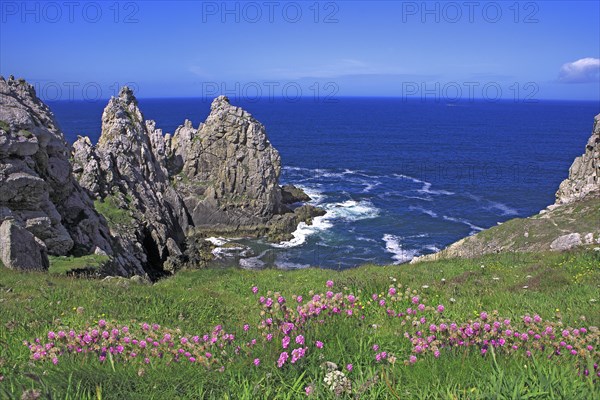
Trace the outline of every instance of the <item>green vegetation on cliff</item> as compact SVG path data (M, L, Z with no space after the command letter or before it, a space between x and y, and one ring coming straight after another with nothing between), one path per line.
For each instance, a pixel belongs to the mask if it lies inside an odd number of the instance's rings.
M367 266L340 272L319 269L250 271L233 268L183 271L153 285L81 279L37 273L25 274L0 268L0 398L20 398L25 391L36 391L46 398L110 399L175 399L214 398L225 399L308 398L336 398L325 381L329 373L320 366L326 361L335 363L351 385L353 394L342 394L340 398L378 399L415 398L481 399L494 398L564 398L591 399L600 396L600 381L580 374L583 368L592 368L600 346L590 327L599 326L600 251L582 249L564 253L507 254L396 266ZM423 331L440 316L459 323L477 319L486 311L491 319L494 311L517 327L534 314L557 329L588 327L588 343L597 350L587 359L568 355L547 359L548 351L534 351L530 358L523 352L490 351L485 355L477 348L442 349L439 359L431 353L417 354L403 332L413 332L412 324L403 325L404 318L390 317L385 310L406 301L389 295L390 289L401 286L427 306ZM67 326L77 331L102 324L129 325L132 337L142 322L149 322L148 336L179 335L210 333L219 324L225 332L233 333L240 348L238 355L229 345L211 354L216 363L205 368L203 352L194 363L184 359L178 363L151 357L148 362L122 362L116 353L99 362L97 354L62 354L55 365L49 361L33 361L32 353L22 342L40 338L43 344ZM293 335L289 349L300 347L293 340L300 333L309 350L294 365L289 360L279 369L276 364L282 350L282 333L268 343L259 327L265 305L259 305L259 296L272 297L275 305L279 294L293 310L297 304L308 304L313 295L330 291L356 295L354 316L323 314L304 323ZM418 359L414 364L402 362L416 354ZM444 304L443 315L434 311L438 304ZM314 346L315 340L324 343L321 349ZM256 346L250 344L251 339L259 339ZM418 308L408 300L408 307ZM250 289L256 285L257 295ZM388 303L380 307L381 299Z
M113 196L108 195L105 199L101 200L95 200L94 203L95 208L98 213L105 217L110 226L123 225L131 224L132 220L130 210L121 208L117 199ZM127 200L129 201L132 199L128 198Z
M421 257L418 261L458 257L476 257L486 254L504 252L542 252L551 250L553 242L560 250L560 246L554 242L562 236L572 234L579 234L580 243L595 246L600 246L600 195L590 195L581 200L570 204L562 205L527 218L517 218L513 219L460 240L438 253ZM586 244L586 235L590 243Z

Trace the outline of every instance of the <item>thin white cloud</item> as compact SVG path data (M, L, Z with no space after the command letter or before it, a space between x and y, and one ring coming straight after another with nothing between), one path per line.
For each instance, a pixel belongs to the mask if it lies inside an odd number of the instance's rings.
M559 81L565 83L582 83L597 82L600 78L600 59L588 57L589 58L583 58L563 65L559 73Z

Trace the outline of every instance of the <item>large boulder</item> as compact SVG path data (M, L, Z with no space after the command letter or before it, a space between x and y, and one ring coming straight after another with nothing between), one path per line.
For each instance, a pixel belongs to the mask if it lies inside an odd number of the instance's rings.
M0 259L5 266L11 269L27 271L43 271L49 269L49 263L45 245L30 232L11 219L6 219L0 226Z

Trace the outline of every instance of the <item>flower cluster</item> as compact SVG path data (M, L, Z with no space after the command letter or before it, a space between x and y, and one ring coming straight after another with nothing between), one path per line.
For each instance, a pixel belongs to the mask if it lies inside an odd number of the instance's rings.
M202 335L185 335L178 329L168 329L156 324L141 323L130 325L120 325L100 319L97 324L86 327L78 331L64 327L56 331L48 332L47 337L48 341L44 343L39 337L30 342L25 340L24 344L29 347L31 359L35 361L42 360L50 360L56 365L61 357L70 354L94 355L101 363L110 358L113 362L142 363L148 364L154 360L161 360L168 363L173 362L191 362L210 367L216 364L222 364L234 350L228 352L234 342L235 336L224 331L221 325L216 326L211 333ZM214 357L217 353L221 359Z
M411 341L413 357L421 354L432 353L436 359L441 355L443 350L449 350L453 348L474 348L483 355L492 350L497 354L505 353L510 354L520 352L529 358L535 353L545 354L549 358L561 356L575 357L581 365L585 365L588 359L596 360L600 359L600 350L598 346L600 339L600 330L596 327L563 327L561 322L544 321L539 315L526 315L517 323L508 318L501 318L496 310L490 314L481 311L479 318L460 323L445 319L441 316L427 327L423 327L412 333L404 332L405 337ZM587 368L583 373L590 374Z
M600 374L596 362L592 371L588 360L600 360L600 331L594 327L564 327L560 321L546 322L537 314L524 316L517 322L499 316L499 312L476 312L474 319L459 322L446 318L446 307L442 304L431 305L419 292L392 280L393 284L379 293L364 293L346 288L341 289L332 281L327 281L323 291L285 297L281 292L268 291L263 293L256 285L250 289L257 301L258 313L239 326L239 337L217 325L209 334L191 335L155 324L133 322L126 325L102 319L79 330L61 326L47 333L46 337L23 342L29 348L31 360L59 363L61 358L67 356L94 357L100 362L123 363L188 363L222 371L227 363L240 362L252 368L263 368L267 365L283 368L297 368L311 359L321 362L328 344L326 338L318 336L318 326L342 320L376 330L381 326L371 322L372 317L379 325L384 317L397 331L399 336L410 343L410 352L399 342L398 347L381 349L378 344L371 344L370 363L383 368L396 364L397 357L406 357L403 365L411 365L427 355L437 358L458 348L476 351L484 356L488 353L509 355L521 353L528 357L535 353L553 357L567 357L579 365L583 375ZM355 367L346 361L345 373L332 363L326 363L323 380L328 388L337 395L352 392L352 383L348 377ZM306 393L311 394L315 389L312 385L306 387Z
M352 382L343 372L339 370L336 364L331 362L327 362L323 364L322 368L328 370L323 380L327 388L331 391L337 396L340 396L344 394L352 394Z

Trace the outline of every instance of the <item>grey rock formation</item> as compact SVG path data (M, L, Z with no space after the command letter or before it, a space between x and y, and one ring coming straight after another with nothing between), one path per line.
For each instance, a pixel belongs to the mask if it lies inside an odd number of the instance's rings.
M578 200L593 192L600 192L600 114L595 116L592 134L586 145L585 153L581 156L576 158L569 170L569 177L561 183L556 194L556 204L567 204Z
M281 187L282 201L283 204L292 204L300 202L307 202L312 200L303 190L293 185L289 184Z
M322 215L323 211L307 205L293 211L287 208L281 198L284 192L289 203L311 200L301 190L292 186L282 189L278 184L281 169L279 152L269 143L264 126L243 109L231 105L225 95L213 100L210 113L205 122L195 129L188 119L172 134L163 134L154 121L145 121L131 90L123 88L118 97L111 99L103 114L102 134L97 145L93 146L88 138L79 138L73 146L74 172L79 182L105 204L119 211L118 215L126 212L125 218L132 218L127 224L111 223L111 232L118 237L126 252L135 256L142 265L153 265L154 270L175 271L183 262L205 264L207 249L199 242L203 237L216 235L233 236L265 236L274 241L287 240L301 221L309 223L314 216Z
M7 219L13 219L16 227L11 228L11 232L25 239L26 235L17 231L24 228L44 244L49 254L56 255L91 253L98 249L108 254L114 254L108 228L94 209L91 199L73 178L71 172L70 149L49 108L37 98L34 88L23 80L16 80L12 77L6 80L0 76L0 211L0 223Z
M50 110L37 97L32 86L11 77L8 81L0 79L0 222L11 221L4 247L10 249L9 261L11 265L40 265L29 259L15 260L14 254L25 257L13 243L12 236L23 238L26 243L40 242L50 255L103 254L113 259L105 273L156 277L177 270L182 264L206 261L202 237L215 232L232 235L268 236L274 240L285 240L301 221L307 222L321 212L310 205L291 211L282 203L282 194L297 200L308 199L302 191L291 186L288 191L279 187L280 156L267 139L265 128L247 112L231 105L224 95L214 100L207 120L196 130L188 120L171 135L164 135L153 121L146 121L131 90L123 88L117 97L111 98L102 115L102 133L95 147L87 137L79 137L72 147L68 146Z
M213 101L210 114L206 120L198 129L194 129L189 121L178 128L172 137L166 137L165 145L159 144L154 145L159 152L164 146L165 167L174 178L177 190L182 195L197 230L207 230L214 232L234 226L243 228L264 224L275 215L282 212L280 189L278 183L280 172L280 157L267 138L264 126L243 109L231 105L227 97L221 96Z
M112 234L118 238L124 252L133 258L132 262L138 266L143 268L151 275L160 275L163 270L163 264L170 258L181 258L185 247L185 234L190 222L184 203L171 185L166 171L155 155L155 146L162 141L162 133L154 130L154 123L145 121L131 90L126 87L120 91L119 96L110 100L103 113L102 120L102 132L97 145L93 147L88 138L79 138L73 146L74 173L81 185L96 196L109 222ZM164 144L159 156L164 158Z
M567 250L582 244L581 235L578 233L572 233L563 235L555 239L550 245L550 249L555 250Z
M0 226L0 259L7 268L26 271L39 270L43 271L49 269L49 263L45 245L41 240L36 237L29 231L11 219L5 219Z

